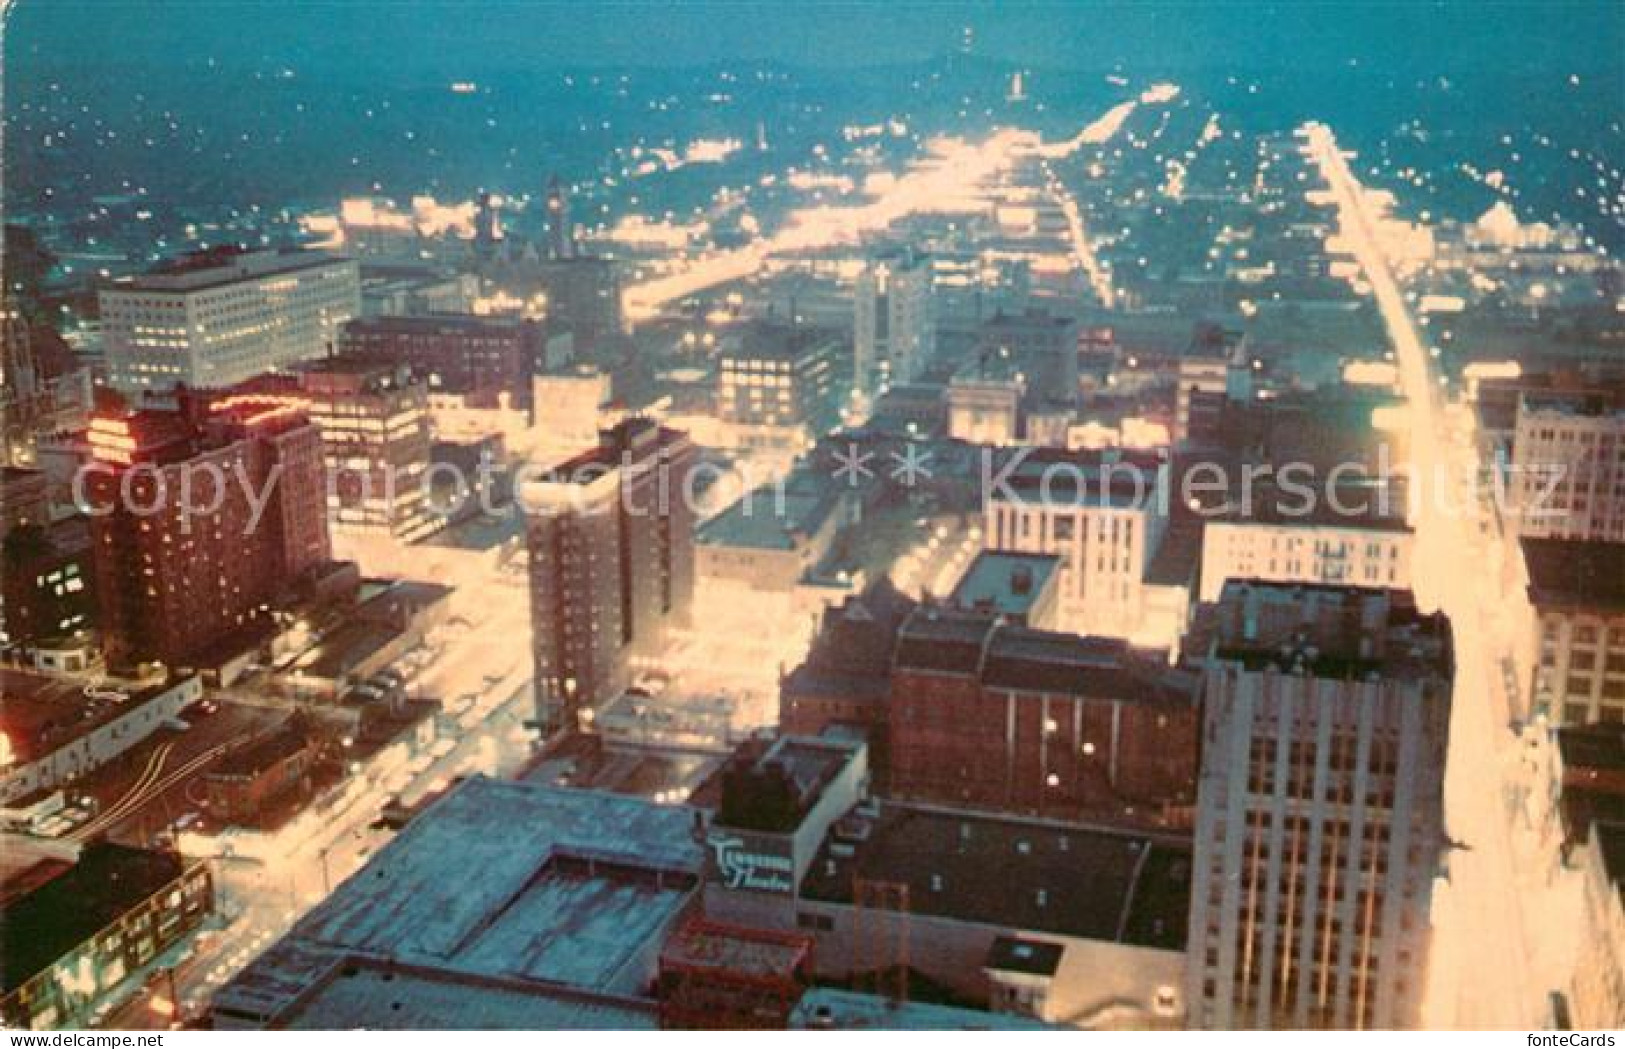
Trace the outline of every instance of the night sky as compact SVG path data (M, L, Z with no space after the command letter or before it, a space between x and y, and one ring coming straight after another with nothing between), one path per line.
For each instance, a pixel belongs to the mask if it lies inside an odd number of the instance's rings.
M1625 99L1625 21L1618 3L1176 3L1172 2L1032 3L598 3L528 0L297 2L20 0L8 26L6 50L28 49L62 62L183 62L207 55L223 62L264 59L400 68L439 73L497 66L700 65L733 61L772 61L814 67L914 62L955 50L965 26L974 28L977 53L988 58L1056 68L1156 67L1169 73L1196 68L1317 67L1356 60L1402 71L1456 71L1557 66L1613 75Z

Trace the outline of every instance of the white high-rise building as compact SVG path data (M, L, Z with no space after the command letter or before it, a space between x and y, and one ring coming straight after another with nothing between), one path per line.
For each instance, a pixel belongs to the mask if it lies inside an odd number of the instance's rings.
M125 280L100 292L100 307L110 384L126 392L168 389L178 384L219 389L271 370L321 356L338 343L341 326L361 313L359 268L356 261L309 251L265 251L197 256L157 272Z
M1187 961L1190 1024L1197 1029L1388 1029L1416 1027L1426 966L1431 891L1443 844L1443 795L1453 672L1450 628L1444 616L1419 614L1408 592L1231 582L1217 604L1204 606L1187 651L1205 662L1204 722Z
M854 330L855 377L857 388L867 395L889 384L913 382L922 374L936 351L936 318L932 266L929 259L909 256L889 256L872 261L858 277L855 285Z

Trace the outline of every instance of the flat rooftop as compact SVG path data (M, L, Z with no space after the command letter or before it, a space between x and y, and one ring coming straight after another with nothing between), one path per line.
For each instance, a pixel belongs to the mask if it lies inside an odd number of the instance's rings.
M1521 544L1528 580L1528 594L1532 604L1542 608L1569 608L1593 611L1625 611L1625 544L1549 538L1523 538Z
M658 1029L657 1006L653 1001L537 985L533 983L355 959L333 966L318 986L281 1017L276 1027L292 1030L653 1030Z
M895 669L977 677L986 687L1022 691L1122 699L1137 703L1160 703L1189 706L1197 692L1194 677L1169 667L1164 652L1137 649L1125 640L1034 629L1000 622L985 612L944 611L932 608L915 611L900 631L895 658Z
M1353 679L1375 674L1402 680L1447 679L1454 673L1454 650L1449 620L1441 613L1422 614L1411 591L1374 589L1346 586L1230 580L1225 585L1218 601L1202 607L1185 649L1196 656L1210 652L1220 660L1238 663L1250 671L1270 668L1328 678Z
M345 882L218 994L216 1007L261 1016L278 1016L340 960L363 955L454 975L537 982L605 992L644 944L679 918L696 888L705 857L692 835L692 812L618 795L475 777L464 781L414 819L360 871Z
M813 862L800 890L805 899L851 905L854 877L906 884L910 913L992 926L1176 951L1184 949L1191 878L1191 857L1189 843L1116 831L888 803L872 825L867 840L853 842L854 856L845 859L832 853L833 836Z
M1061 559L1056 555L1033 554L985 549L977 555L956 586L949 600L960 607L988 610L1000 615L1025 616L1058 575Z
M138 849L101 841L85 847L77 863L8 902L0 913L0 943L4 943L3 988L8 994L183 874L186 863L176 854Z

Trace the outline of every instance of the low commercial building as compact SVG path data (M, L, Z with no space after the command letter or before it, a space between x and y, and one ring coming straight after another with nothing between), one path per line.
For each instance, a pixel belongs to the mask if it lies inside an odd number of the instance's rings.
M87 1027L93 1011L117 989L197 929L214 908L213 883L206 864L191 863L174 853L147 851L99 841L85 847L75 860L41 858L6 880L0 914L0 943L6 944L0 1017L13 1030Z
M750 595L741 592L790 596L804 575L825 558L843 528L854 522L858 500L852 488L813 470L797 469L782 481L750 491L698 530L695 542L697 599L701 604L733 602Z
M1570 1021L1577 1030L1618 1030L1625 1027L1625 823L1594 822L1578 859L1582 873L1582 914L1573 976L1567 991Z
M809 980L813 940L810 935L753 929L695 918L676 932L667 942L661 953L658 991L661 1003L661 1028L669 1030L719 1030L784 1029Z
M83 679L39 674L0 668L0 693L4 698L0 720L0 804L9 804L39 792L52 790L109 763L179 716L180 711L203 696L202 680L195 675L178 676L161 684L124 686L113 683L90 685Z
M316 741L299 718L292 718L257 739L250 740L232 750L210 768L203 778L204 806L211 817L226 823L256 823L270 804L287 796L307 792L312 786L311 770L317 755Z
M891 680L887 782L892 797L1051 818L1188 826L1195 799L1199 718L1195 675L1169 666L1165 654L1140 652L1119 639L1091 638L1007 625L990 616L921 608L900 630Z
M1189 845L1178 840L932 808L889 804L859 809L835 827L798 890L797 924L816 935L815 972L828 980L865 979L882 994L903 997L905 975L914 973L968 1001L986 1003L991 1010L1076 1027L1117 1028L1177 1027L1183 1019L1184 927L1191 873Z

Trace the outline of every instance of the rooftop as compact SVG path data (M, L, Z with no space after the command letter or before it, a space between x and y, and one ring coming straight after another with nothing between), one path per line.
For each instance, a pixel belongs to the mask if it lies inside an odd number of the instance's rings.
M798 934L723 925L696 919L688 923L669 938L662 951L661 970L717 971L732 975L766 979L794 979L810 957L812 938Z
M855 855L846 859L833 854L833 836L810 867L801 889L804 898L842 904L852 903L854 877L906 884L911 913L999 927L1178 951L1184 948L1191 873L1190 845L1146 836L1039 821L885 804L865 840L850 842Z
M989 952L985 967L992 970L1039 976L1053 976L1058 971L1064 951L1063 945L1014 936L1000 936L994 942Z
M1192 675L1170 668L1163 653L1136 649L1125 640L1047 631L1002 623L985 613L963 613L932 608L919 610L903 625L896 653L896 669L977 676L987 688L1124 699L1136 703L1190 704L1197 686Z
M722 802L716 817L717 825L771 832L791 831L800 825L801 818L818 802L827 786L854 761L863 746L858 742L830 737L781 736L763 754L748 754L748 758L723 772Z
M1541 608L1563 607L1600 611L1625 611L1625 544L1593 541L1546 538L1522 538L1521 544L1528 580L1528 595L1534 605Z
M542 985L527 981L465 974L356 958L331 967L319 984L279 1018L277 1027L294 1030L625 1030L653 1030L658 1028L657 1008L653 1001Z
M4 734L12 761L25 762L36 760L128 713L176 685L176 681L140 687L108 683L93 687L79 680L8 668L0 668L0 733Z
M1327 678L1354 678L1374 674L1411 680L1452 677L1453 649L1449 620L1441 613L1423 614L1410 591L1307 584L1233 580L1226 582L1218 602L1203 607L1186 648L1193 654L1211 653L1220 660L1240 663L1250 671L1269 668Z
M600 991L613 990L617 977L651 937L657 936L684 911L702 870L703 853L691 834L693 815L687 809L616 795L474 776L440 798L221 992L216 1005L257 1015L280 1015L342 958L361 955L419 966L446 975L529 981Z
M1033 505L1139 507L1149 506L1156 500L1158 475L1165 462L1152 454L1122 454L1116 451L1071 451L1025 448L996 451L996 460L984 475L992 489L988 496L999 501Z
M1563 765L1568 769L1625 772L1625 725L1614 723L1599 723L1590 725L1562 727L1558 730L1557 741Z
M3 988L9 993L183 874L185 861L172 853L142 850L100 841L85 847L77 863L17 898L8 900L0 915L0 943L4 943Z

